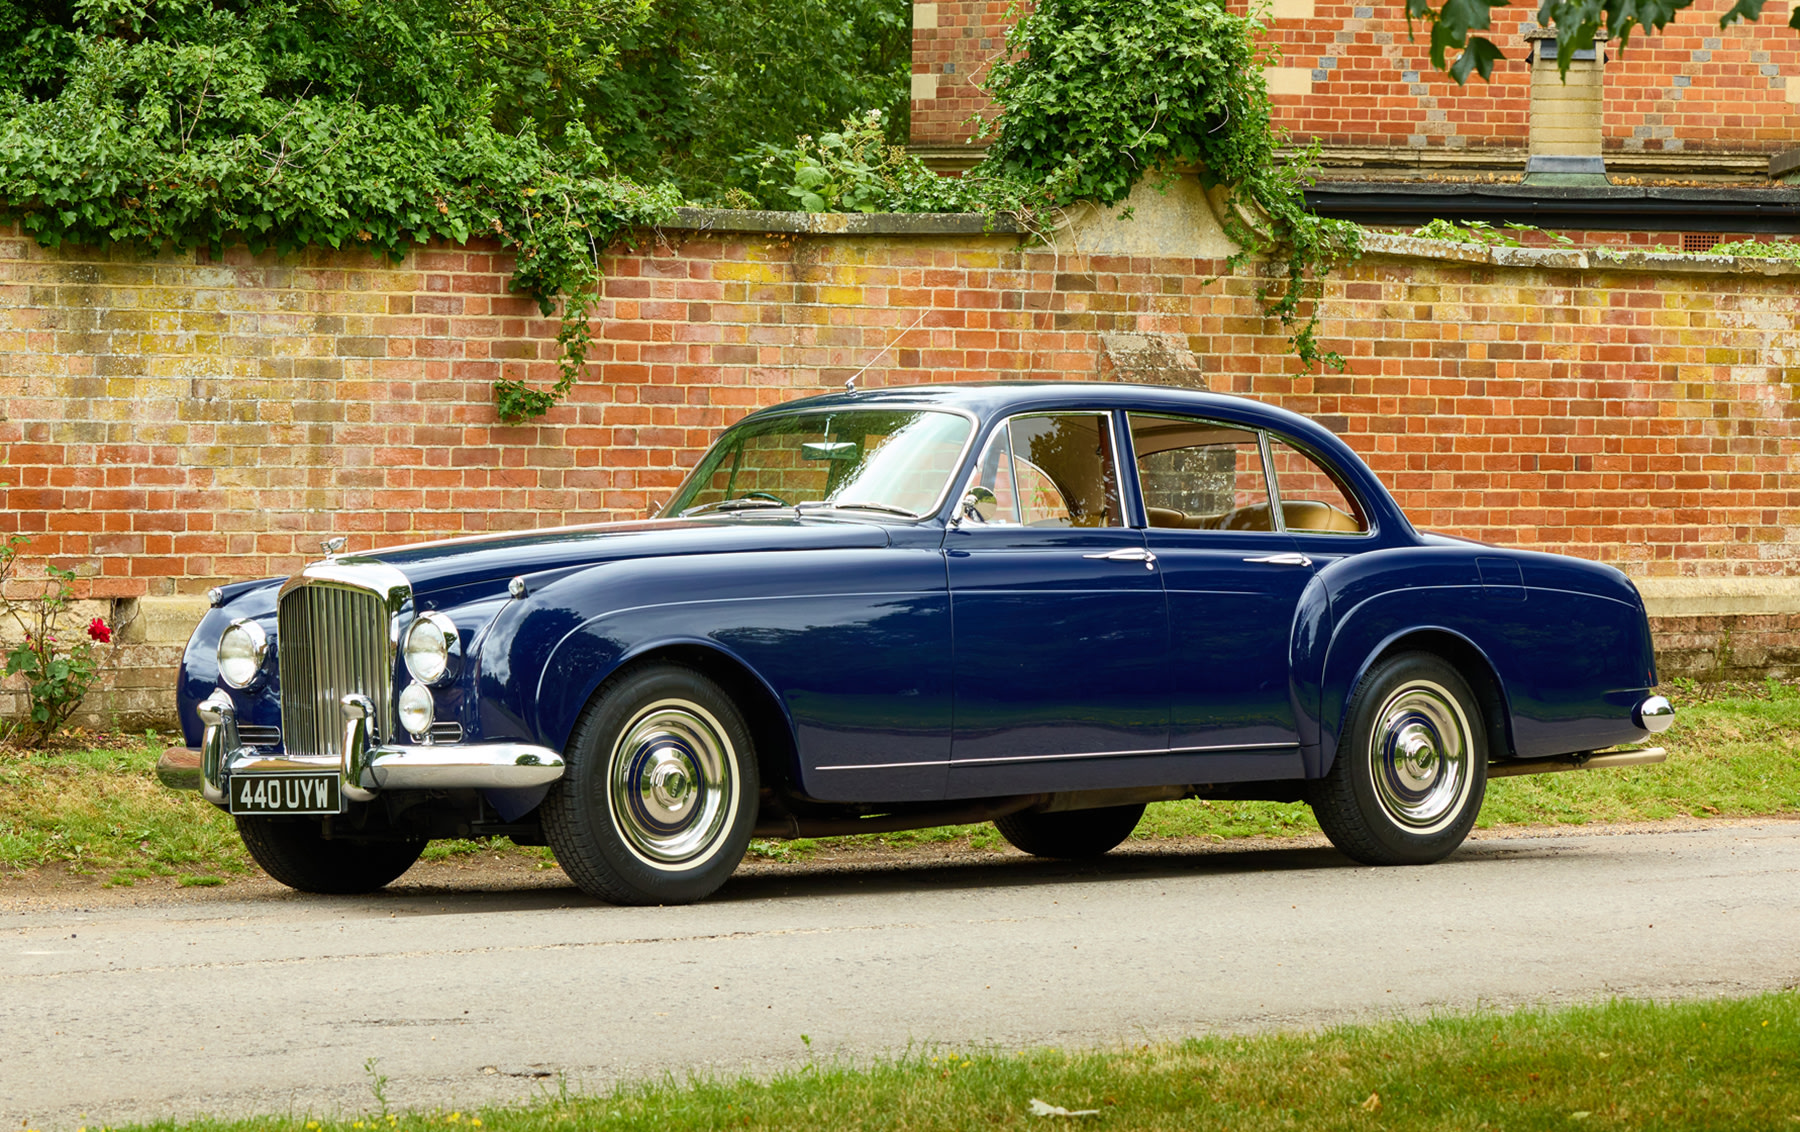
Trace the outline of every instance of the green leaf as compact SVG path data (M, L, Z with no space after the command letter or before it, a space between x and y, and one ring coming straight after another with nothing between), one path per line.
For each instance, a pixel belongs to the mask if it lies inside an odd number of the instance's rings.
M1472 69L1483 79L1490 81L1494 63L1505 58L1500 49L1485 37L1473 37L1450 70L1450 76L1459 84L1465 83Z

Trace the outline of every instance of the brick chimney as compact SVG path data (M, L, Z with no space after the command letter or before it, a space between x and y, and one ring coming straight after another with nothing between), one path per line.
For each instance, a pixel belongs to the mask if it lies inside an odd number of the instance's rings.
M1605 56L1602 41L1575 50L1566 77L1558 71L1558 38L1555 31L1536 29L1526 32L1531 79L1529 113L1529 147L1525 182L1533 184L1595 185L1606 184L1602 144L1602 85Z

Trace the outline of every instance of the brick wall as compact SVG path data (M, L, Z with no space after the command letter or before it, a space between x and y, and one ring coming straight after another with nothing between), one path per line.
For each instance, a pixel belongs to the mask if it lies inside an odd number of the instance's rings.
M1132 356L1193 357L1213 388L1267 399L1324 419L1372 464L1418 526L1611 561L1643 579L1780 579L1800 576L1800 336L1792 319L1800 269L1688 257L1528 249L1491 251L1377 236L1370 253L1326 287L1324 340L1349 358L1348 373L1294 376L1278 327L1258 316L1251 276L1223 277L1220 260L1087 255L981 232L980 218L857 218L697 213L608 263L589 376L541 425L503 426L493 418L490 384L501 375L553 380L555 325L506 290L507 259L488 246L428 248L393 266L354 252L314 252L293 258L47 251L15 233L0 236L0 528L32 535L31 555L76 567L97 610L140 611L138 692L113 701L129 719L161 710L166 669L207 586L293 571L338 533L355 549L438 535L636 516L669 491L717 430L754 408L838 385L926 310L930 313L864 376L864 385L1018 377L1051 379L1133 374Z
M1488 84L1477 79L1462 88L1429 66L1427 31L1410 40L1401 4L1331 0L1273 0L1270 40L1282 57L1269 74L1277 125L1331 146L1523 152L1527 144L1530 83L1523 32L1534 11L1529 5L1494 9L1490 37L1507 55ZM1603 143L1608 154L1769 154L1800 144L1800 32L1786 27L1788 4L1777 0L1765 7L1761 21L1720 30L1716 22L1731 0L1701 0L1657 35L1640 30L1623 53L1613 46L1604 72ZM965 120L988 105L971 82L1000 48L1007 4L988 0L941 0L915 4L913 142L926 148L960 145L969 135Z

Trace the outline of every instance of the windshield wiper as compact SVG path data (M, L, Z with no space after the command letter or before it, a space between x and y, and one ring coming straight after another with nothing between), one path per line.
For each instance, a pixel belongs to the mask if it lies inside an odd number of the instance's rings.
M864 501L852 502L822 501L808 501L797 505L795 510L834 509L847 509L876 511L916 519L921 517L918 513L902 508L884 503Z
M738 497L715 501L687 508L680 513L682 517L712 512L732 512L753 509L780 508L788 506L772 500L748 497Z

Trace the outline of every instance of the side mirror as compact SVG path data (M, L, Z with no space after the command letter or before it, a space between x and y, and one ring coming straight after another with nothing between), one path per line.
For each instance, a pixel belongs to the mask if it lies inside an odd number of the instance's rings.
M993 491L985 487L977 485L971 487L960 500L955 514L952 518L950 525L954 528L960 526L963 521L970 519L985 523L987 520L980 510L983 506L997 506L997 498Z

